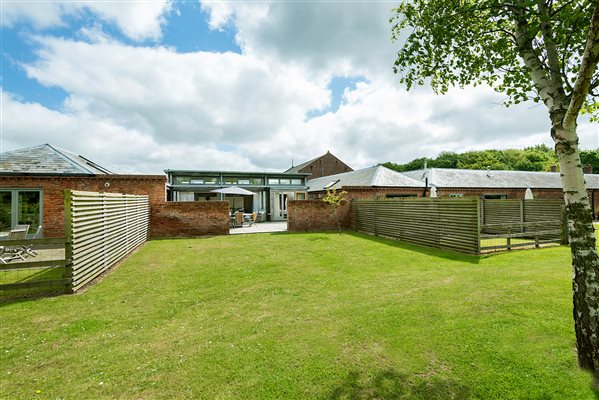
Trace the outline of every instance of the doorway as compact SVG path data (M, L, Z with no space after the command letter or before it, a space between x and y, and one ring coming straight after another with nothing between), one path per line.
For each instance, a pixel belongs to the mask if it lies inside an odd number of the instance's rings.
M275 193L274 204L274 212L273 221L282 221L287 219L287 209L288 193L282 192L278 192L280 193Z

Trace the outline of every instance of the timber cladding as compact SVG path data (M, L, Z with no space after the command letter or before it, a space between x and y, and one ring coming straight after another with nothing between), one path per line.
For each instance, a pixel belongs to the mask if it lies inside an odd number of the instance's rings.
M72 191L66 190L65 195L65 219L67 235L66 258L72 260L71 271L72 278L71 291L76 291L104 272L146 241L148 236L149 220L149 203L148 196L143 196L107 193Z
M406 198L379 200L352 200L353 219L354 228L358 231L379 236L389 237L420 245L472 254L479 254L479 205L480 199L476 197L465 197L461 198Z

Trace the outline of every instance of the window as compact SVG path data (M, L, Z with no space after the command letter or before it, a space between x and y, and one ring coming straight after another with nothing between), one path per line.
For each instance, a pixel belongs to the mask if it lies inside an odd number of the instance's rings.
M302 185L302 180L300 179L292 179L291 182L291 184L296 185Z
M340 179L338 179L336 180L331 182L327 184L324 188L324 189L328 189L332 187L340 181Z
M299 200L305 200L306 198L306 193L303 193L300 192L296 193L296 199Z
M280 179L280 184L283 185L290 185L290 179L282 179L284 178Z
M268 179L268 184L271 185L278 185L279 183L279 179L271 178Z
M242 184L249 185L250 183L250 179L238 179L238 184Z
M23 224L30 225L29 232L35 232L42 223L42 190L13 189L15 190L0 190L0 231L8 231L18 224Z
M482 197L485 199L507 199L507 195L505 194L486 194Z
M250 181L252 185L263 185L264 183L264 182L263 178L251 178Z
M453 194L449 194L449 197L457 198L465 196L463 194L459 193L451 193Z

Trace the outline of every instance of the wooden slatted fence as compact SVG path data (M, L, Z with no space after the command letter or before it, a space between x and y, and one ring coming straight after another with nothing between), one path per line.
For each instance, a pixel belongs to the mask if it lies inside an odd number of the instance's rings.
M399 239L407 242L472 254L479 254L479 199L475 197L465 197L463 198L407 198L376 200L354 200L352 204L354 228L359 231L375 235Z
M67 236L66 257L72 259L72 274L71 291L76 291L91 281L123 258L147 240L149 223L149 207L148 196L74 191L65 191L65 212Z
M481 200L475 196L463 198L413 198L374 200L356 200L352 201L353 225L355 230L379 236L394 238L417 244L471 254L478 254L492 250L509 250L519 247L538 246L549 243L563 243L566 235L562 200Z
M558 243L567 243L567 235L563 200L542 199L516 200L485 200L481 202L481 252L496 250L509 250L519 247L538 247L543 244Z

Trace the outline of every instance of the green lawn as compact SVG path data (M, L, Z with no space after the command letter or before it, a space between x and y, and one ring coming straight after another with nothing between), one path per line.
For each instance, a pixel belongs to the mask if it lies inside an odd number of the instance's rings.
M1 306L0 398L79 399L311 399L464 399L594 399L597 395L590 390L590 376L577 369L571 307L571 273L569 249L564 247L517 251L479 258L438 251L352 233L225 236L203 239L151 241L99 283L82 294L10 303Z

